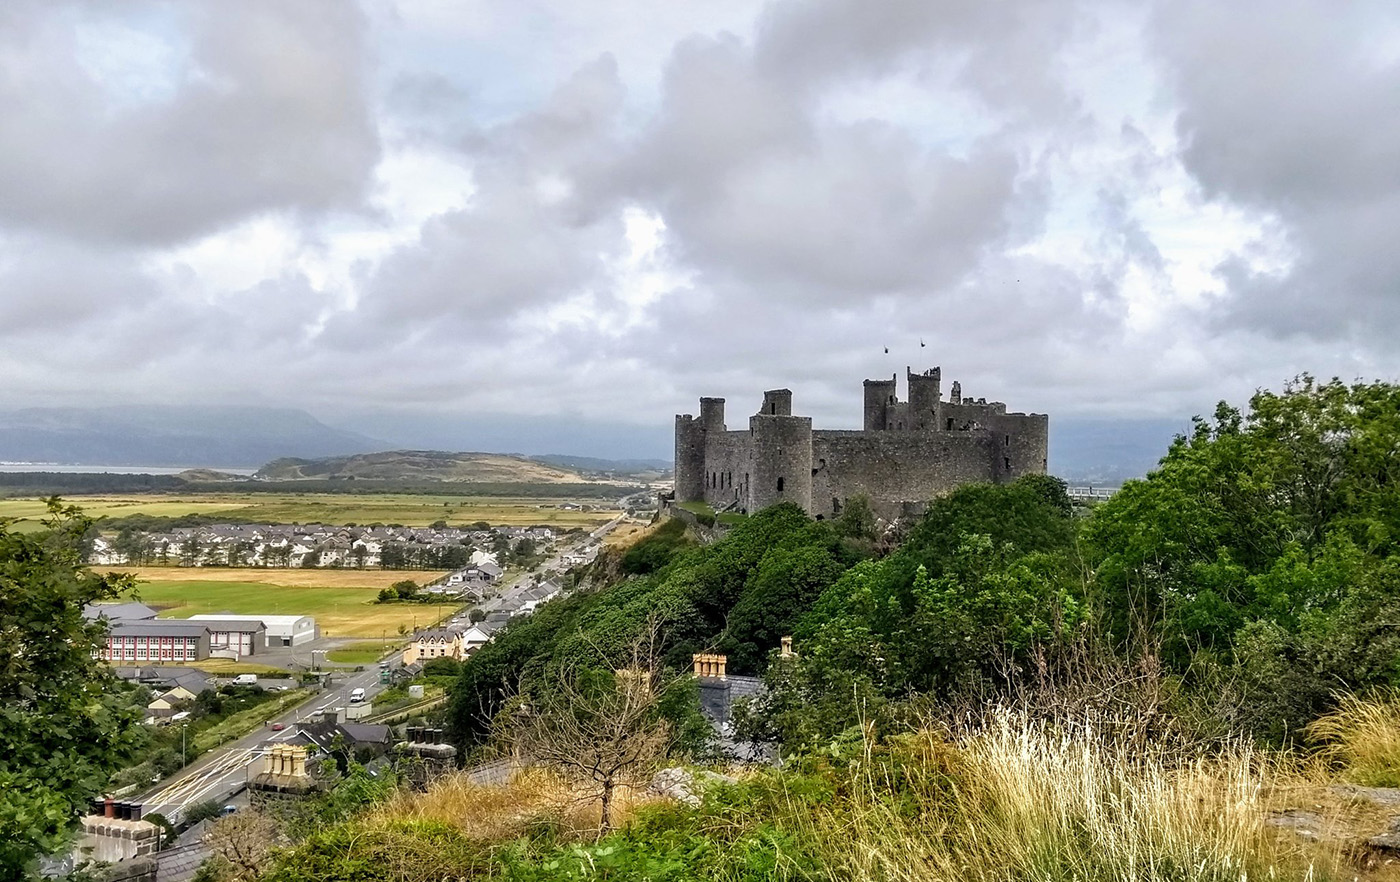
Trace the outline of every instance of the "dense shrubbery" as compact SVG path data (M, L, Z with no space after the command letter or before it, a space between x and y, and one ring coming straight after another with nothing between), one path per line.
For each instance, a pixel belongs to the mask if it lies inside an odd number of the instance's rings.
M680 551L679 528L666 528L654 535L659 546L673 546L663 553L643 552L653 565L670 558L660 569L600 591L578 593L542 606L533 615L512 622L466 663L454 693L452 717L458 737L468 746L482 741L508 692L551 677L563 666L595 667L623 652L654 618L662 623L661 657L672 669L689 669L691 655L719 645L729 652L734 673L757 672L806 605L858 558L829 525L814 522L793 505L772 507L734 527L725 539L712 545Z
M678 519L668 519L628 548L621 558L620 567L622 572L629 575L645 575L661 570L681 552L695 543L686 536L686 524Z

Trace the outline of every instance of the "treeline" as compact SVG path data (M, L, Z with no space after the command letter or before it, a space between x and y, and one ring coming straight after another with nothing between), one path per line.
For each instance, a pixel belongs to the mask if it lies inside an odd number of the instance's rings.
M30 472L0 472L0 497L120 493L151 493L181 491L190 487L185 481L173 475Z
M1171 446L1157 470L1084 516L1076 515L1059 480L1032 476L1007 485L973 485L937 500L893 552L878 556L868 521L814 522L790 504L759 512L713 545L695 547L670 525L627 552L620 569L634 574L610 588L554 602L508 627L467 662L455 691L454 726L467 746L479 741L506 694L555 677L560 669L601 663L660 616L663 657L674 669L688 668L692 652L727 652L730 673L765 675L769 691L739 720L745 734L798 747L821 744L862 724L1030 690L1134 691L1174 725L1204 736L1243 731L1274 744L1290 740L1345 692L1400 684L1400 387L1387 384L1318 384L1306 376L1279 394L1258 392L1245 413L1224 404ZM798 657L772 665L779 638L793 634Z

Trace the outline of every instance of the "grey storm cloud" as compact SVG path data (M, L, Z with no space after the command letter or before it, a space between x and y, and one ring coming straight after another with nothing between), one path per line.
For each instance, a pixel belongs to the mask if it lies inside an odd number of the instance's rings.
M1291 1L1272 5L1266 15L1248 15L1232 5L1194 2L1162 3L1154 23L1155 42L1180 106L1178 128L1184 144L1182 161L1208 194L1270 214L1285 231L1295 262L1289 273L1258 273L1233 260L1220 268L1230 283L1231 307L1216 317L1219 323L1255 327L1277 335L1327 337L1380 335L1393 338L1392 330L1400 321L1400 250L1394 246L1400 225L1400 47L1400 9L1389 3L1328 4ZM1390 45L1377 40L1389 33Z
M789 384L824 422L851 421L860 378L941 364L969 390L1024 409L1172 413L1307 370L1396 374L1400 355L1386 331L1400 318L1400 35L1392 6L1287 0L1262 15L1239 4L1121 0L773 1L686 28L687 12L532 5L531 27L515 26L519 5L483 3L476 11L393 0L96 4L20 1L0 7L0 353L15 401L92 395L316 405L582 411L623 420L659 419L701 393L731 394L740 408L761 388ZM145 40L169 54L136 82L115 75ZM44 354L80 333L90 342L66 364ZM385 191L438 207L407 221ZM228 244L236 232L269 224L268 245ZM257 274L245 266L281 248L286 264Z
M158 3L103 5L17 0L0 24L0 222L16 228L142 245L184 241L261 211L354 205L379 156L378 134L367 103L368 58L363 21L354 5L336 0ZM122 17L143 10L168 17L188 35L188 58L168 74L170 95L159 103L123 106L110 101L110 84L78 63L92 48L75 45L74 31L63 26L66 15L85 15L93 26L124 24Z

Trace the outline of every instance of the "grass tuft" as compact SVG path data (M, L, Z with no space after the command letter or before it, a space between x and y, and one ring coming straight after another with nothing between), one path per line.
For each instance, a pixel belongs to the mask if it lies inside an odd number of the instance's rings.
M1341 696L1336 710L1316 720L1307 727L1307 734L1323 745L1320 752L1322 758L1342 768L1342 774L1354 783L1373 787L1400 787L1400 691L1391 689L1379 692L1365 699L1349 694Z
M1314 879L1318 872L1298 848L1267 824L1266 791L1285 770L1241 742L1196 758L1120 743L1099 735L1090 724L1050 726L1008 711L991 714L981 729L952 746L932 731L917 734L903 747L897 788L889 764L865 763L855 776L849 809L834 809L818 817L815 840L834 845L823 857L837 878L904 880L1082 882L1130 880L1145 882L1242 882L1249 879ZM916 796L912 801L889 798L897 789Z

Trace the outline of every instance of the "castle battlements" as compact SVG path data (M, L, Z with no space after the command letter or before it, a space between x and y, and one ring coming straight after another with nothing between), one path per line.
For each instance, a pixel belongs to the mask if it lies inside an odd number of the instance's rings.
M941 369L936 367L922 373L906 372L907 402L897 398L897 377L863 382L863 428L859 430L813 430L811 417L794 416L792 391L784 389L766 391L758 412L749 417L747 429L731 430L726 426L724 398L701 398L700 418L685 413L675 418L675 497L677 502L704 501L716 509L730 508L749 513L779 502L793 502L818 518L838 516L848 499L866 495L877 513L892 518L969 482L1005 483L1027 474L1044 474L1047 465L1048 417L1042 414L1008 413L1005 403L964 396L959 383L953 381L946 401L941 390Z

